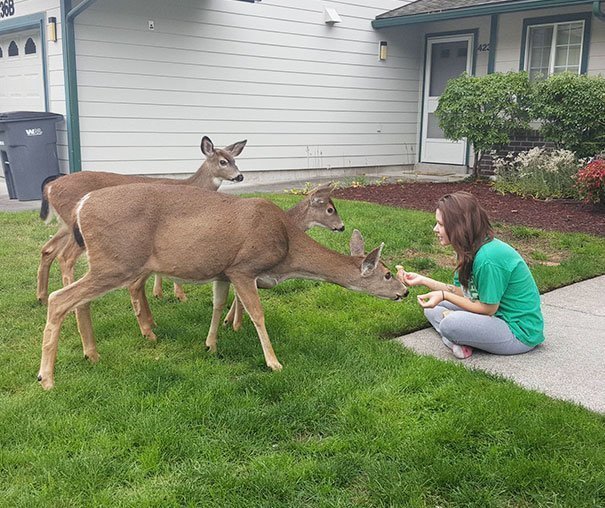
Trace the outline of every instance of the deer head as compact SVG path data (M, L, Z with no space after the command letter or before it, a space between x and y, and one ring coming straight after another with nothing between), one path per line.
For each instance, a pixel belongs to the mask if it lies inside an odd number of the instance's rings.
M232 144L222 149L214 147L213 143L207 136L203 136L201 143L201 150L208 160L203 164L210 168L214 179L241 182L244 178L237 166L234 159L242 152L248 140L240 141Z

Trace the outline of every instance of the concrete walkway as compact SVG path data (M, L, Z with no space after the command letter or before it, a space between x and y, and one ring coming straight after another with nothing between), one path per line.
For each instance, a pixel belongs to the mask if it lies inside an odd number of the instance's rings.
M497 356L477 351L471 358L462 361L465 366L501 375L527 388L542 392L552 397L571 401L597 412L605 413L605 275L571 285L542 295L546 342L527 354L515 356ZM442 343L435 331L429 328L395 339L402 344L420 354L430 355L446 361L459 362ZM264 185L223 184L221 191L229 193L280 192L290 189L304 187L305 181ZM40 201L21 202L9 199L4 180L0 177L0 211L40 210Z

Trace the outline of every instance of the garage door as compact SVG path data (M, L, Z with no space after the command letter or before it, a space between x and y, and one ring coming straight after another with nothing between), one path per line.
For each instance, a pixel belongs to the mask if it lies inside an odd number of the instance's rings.
M0 35L0 84L0 112L29 110L34 111L45 111L45 104L42 62L42 50L40 42L40 34L39 30Z

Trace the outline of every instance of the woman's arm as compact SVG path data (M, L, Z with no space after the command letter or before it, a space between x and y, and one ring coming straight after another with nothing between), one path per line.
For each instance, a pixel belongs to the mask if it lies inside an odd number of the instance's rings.
M420 305L424 308L432 308L434 307L443 301L448 301L467 311L479 314L491 316L495 314L499 307L499 304L488 304L478 301L474 301L460 294L449 293L445 290L438 289L422 295L418 295L417 298Z
M423 285L434 291L442 291L463 297L462 289L452 284L447 284L413 272L406 272L401 265L397 265L397 277L399 281L408 286L416 286Z

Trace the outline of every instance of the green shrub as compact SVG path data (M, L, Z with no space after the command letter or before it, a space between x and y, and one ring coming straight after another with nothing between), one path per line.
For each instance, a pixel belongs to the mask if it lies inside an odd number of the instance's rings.
M516 157L511 154L503 158L494 158L494 170L496 178L494 186L501 193L511 193L543 199L550 198L575 198L579 197L575 177L584 161L578 161L574 153L567 150L548 150L544 148L537 147L528 151L519 153Z
M436 114L446 137L453 140L460 140L465 138L472 144L475 156L474 177L478 175L478 163L482 154L496 146L507 144L510 140L510 135L514 132L527 129L529 122L529 102L531 95L531 90L527 72L510 72L508 73L494 73L479 77L464 74L457 78L450 80L440 99Z
M580 157L590 157L605 149L605 79L600 76L584 76L568 73L554 75L543 81L539 81L533 86L532 103L532 116L541 122L541 134L546 140L555 142L558 147L574 151Z

